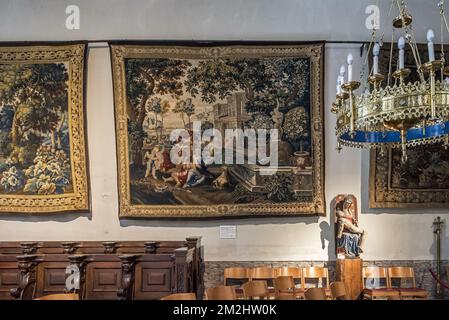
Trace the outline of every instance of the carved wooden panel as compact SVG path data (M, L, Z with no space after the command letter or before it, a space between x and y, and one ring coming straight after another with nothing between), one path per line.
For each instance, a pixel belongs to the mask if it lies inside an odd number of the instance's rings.
M0 254L14 254L18 255L22 253L21 247L20 246L20 242L0 242Z
M67 261L46 262L40 263L37 268L36 297L39 297L51 294L64 293L65 287L65 271L70 261L66 260Z
M19 280L19 271L17 266L17 262L3 262L0 266L0 300L11 300L13 299L10 294L10 290L18 286Z
M134 299L158 299L171 293L174 279L172 277L173 267L172 263L163 261L161 262L141 262L136 265L135 272L135 290Z
M100 299L117 300L117 291L121 284L121 262L92 262L87 266L86 275L86 299L90 299L95 300Z

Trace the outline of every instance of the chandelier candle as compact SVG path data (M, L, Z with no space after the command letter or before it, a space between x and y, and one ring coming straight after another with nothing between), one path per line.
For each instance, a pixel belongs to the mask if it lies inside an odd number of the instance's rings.
M344 65L341 65L339 75L337 78L337 95L341 94L341 86L344 82L344 77L346 72L345 67Z
M404 37L401 36L398 41L399 55L399 69L404 69L405 67L404 48L405 50L405 41Z
M434 47L433 41L435 36L433 30L429 29L427 33L428 48L429 62L431 62L435 60Z
M373 51L373 74L379 74L379 66L378 62L379 60L380 46L377 42L374 46Z
M341 77L339 74L337 77L337 83L336 87L337 95L341 93Z
M341 65L340 70L340 89L341 87L341 86L344 82L346 71L346 69L344 65Z
M352 53L349 53L347 56L348 72L348 83L352 81L353 73L352 71L353 57Z
M342 89L342 85L343 85L345 81L344 82L345 77L346 69L344 65L341 65L339 72L339 76L337 78L337 90L336 101L332 103L331 112L336 113L337 113L344 100L345 100L349 97L348 93L343 91Z

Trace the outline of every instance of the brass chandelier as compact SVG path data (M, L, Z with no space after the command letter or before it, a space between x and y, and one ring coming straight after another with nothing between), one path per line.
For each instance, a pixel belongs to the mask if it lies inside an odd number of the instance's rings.
M402 148L402 161L407 162L407 148L420 145L443 143L445 147L449 146L449 78L444 79L444 75L449 75L449 68L445 67L445 62L443 46L443 27L449 32L449 28L445 15L443 0L438 3L441 19L441 58L436 60L433 41L435 36L432 30L427 31L427 37L429 56L429 61L422 63L412 26L412 17L407 11L405 0L392 0L392 7L397 7L399 13L397 17L393 19L393 28L402 30L403 34L398 40L399 58L398 68L394 72L391 70L393 46L390 52L390 69L386 77L379 72L378 58L382 39L377 43L374 29L368 52L372 50L373 64L368 77L365 93L356 95L356 91L361 85L361 81L353 81L352 70L353 58L350 53L347 58L348 74L345 79L346 67L342 65L337 81L337 93L335 101L330 110L337 115L336 133L338 142L337 150L341 150L341 146L355 147L380 148L382 154L389 147ZM404 67L404 51L406 43L409 44L416 64L419 80L414 83L405 81L412 71ZM385 79L389 79L387 85L381 85Z

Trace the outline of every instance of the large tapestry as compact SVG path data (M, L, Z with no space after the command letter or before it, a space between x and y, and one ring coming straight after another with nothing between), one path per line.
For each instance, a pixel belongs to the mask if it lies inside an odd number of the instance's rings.
M323 44L303 45L197 45L193 43L186 45L136 45L119 43L111 46L114 85L120 212L120 217L197 217L324 214L323 123L322 93Z
M439 143L431 146L416 146L407 150L408 162L401 163L401 150L397 149L371 151L370 160L370 208L426 208L449 207L449 151ZM380 73L388 74L391 44L384 44L379 56ZM412 70L410 77L405 81L419 81L412 52L408 46L405 51L405 67ZM419 45L419 50L422 61L428 61L427 45ZM395 47L392 54L393 58L391 69L396 71L398 53ZM439 73L436 79L440 79Z
M71 211L89 211L89 202L86 154L84 130L84 92L85 44L62 45L4 46L0 48L0 212L9 213L45 213Z

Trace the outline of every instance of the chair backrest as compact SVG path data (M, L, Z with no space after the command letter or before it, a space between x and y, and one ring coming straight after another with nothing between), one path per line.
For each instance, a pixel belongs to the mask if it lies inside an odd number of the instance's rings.
M175 293L177 294L172 294L162 298L159 300L196 300L196 294L194 293Z
M274 279L276 276L276 269L267 267L256 267L251 269L251 280L258 279Z
M306 290L304 294L306 300L327 300L326 294L324 288L310 288Z
M411 279L412 281L412 287L416 287L414 271L415 270L411 267L389 267L388 270L388 279L390 289L392 286L392 279Z
M240 267L234 267L232 268L225 268L224 271L224 285L227 286L229 280L239 280L242 282L246 282L250 280L250 278L249 269Z
M282 276L290 276L294 278L295 279L301 279L301 269L298 267L281 267L276 269L276 275L277 277Z
M77 294L53 294L49 295L43 296L42 297L34 299L35 300L79 300L79 295Z
M345 285L343 282L339 281L336 281L332 283L331 282L330 287L332 298L332 299L337 300L349 300L349 298L346 291Z
M384 267L371 266L367 267L362 268L362 280L364 290L366 287L366 280L369 279L375 279L379 280L379 284L378 288L384 287L388 287L389 285L387 269ZM382 280L386 281L384 286L380 286L380 281Z
M306 267L302 269L302 282L303 288L306 288L307 282L308 279L321 280L325 279L324 280L322 284L322 287L327 288L329 288L329 281L328 268L314 266L316 267Z
M267 267L257 267L252 269L250 274L251 280L265 280L269 286L273 286L273 282L276 277L276 269Z
M242 285L243 290L243 294L244 298L249 299L260 298L268 298L269 290L268 291L268 286L266 281L258 280L254 281L250 281Z
M233 286L220 286L216 287L210 288L206 290L206 299L209 300L237 300L237 296L236 294L235 287Z
M295 299L296 297L296 288L294 280L292 276L279 276L274 279L275 294L275 298L278 299L288 298Z

